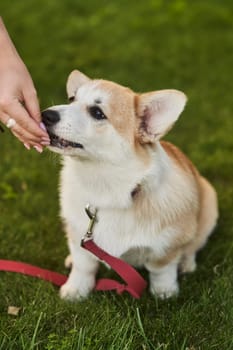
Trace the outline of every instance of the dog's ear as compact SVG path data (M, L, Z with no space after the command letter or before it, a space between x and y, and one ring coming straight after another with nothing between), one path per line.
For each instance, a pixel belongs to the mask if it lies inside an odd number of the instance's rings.
M179 91L175 90L162 90L153 92L145 93L137 96L137 114L139 118L139 137L141 143L152 143L158 140L170 130L184 108L187 98L185 94Z
M88 77L79 71L77 70L73 70L68 77L66 87L68 98L71 99L74 97L77 91L82 85L90 80Z

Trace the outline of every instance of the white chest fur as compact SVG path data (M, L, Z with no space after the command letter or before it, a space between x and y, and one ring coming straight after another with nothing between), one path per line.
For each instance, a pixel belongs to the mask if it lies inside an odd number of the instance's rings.
M171 245L176 235L176 227L167 225L162 225L163 216L172 216L175 211L172 204L174 196L179 199L176 192L181 191L185 185L183 179L178 176L173 177L171 164L169 164L169 172L164 172L172 178L172 187L169 189L169 179L165 179L162 167L166 167L166 161L157 163L161 164L159 169L139 170L135 164L129 165L127 170L123 170L119 168L119 172L113 172L110 166L106 168L102 169L100 164L93 167L93 163L83 162L77 162L71 158L66 158L64 162L61 178L61 189L60 193L62 216L69 225L71 238L78 243L87 230L89 220L85 212L85 207L88 203L94 208L98 208L98 221L95 226L94 231L94 241L103 249L115 256L120 256L133 248L150 248L158 258L162 256L167 248ZM144 181L145 192L147 191L142 200L139 204L135 205L134 200L131 194L136 185ZM184 194L182 192L182 203L176 206L182 210L187 205ZM170 211L167 208L165 214L162 207L171 202ZM159 186L162 181L164 186ZM190 198L186 200L194 200Z

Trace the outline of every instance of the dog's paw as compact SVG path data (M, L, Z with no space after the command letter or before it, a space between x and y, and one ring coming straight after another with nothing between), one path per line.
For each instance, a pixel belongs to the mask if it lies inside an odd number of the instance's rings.
M86 295L81 295L79 289L73 287L66 283L60 288L60 292L59 292L61 299L69 301L81 301L85 298L86 298L88 294Z
M85 276L81 275L70 275L69 278L65 284L61 286L60 291L60 297L65 300L74 301L80 301L88 297L89 294L93 289L95 285L95 280L94 276L90 275L87 278L86 274Z
M177 296L179 292L179 287L177 282L171 285L164 285L156 283L150 285L150 292L154 295L160 298L161 299L167 299L174 296Z
M64 264L67 269L71 269L72 267L73 262L72 259L71 255L68 255L65 260Z

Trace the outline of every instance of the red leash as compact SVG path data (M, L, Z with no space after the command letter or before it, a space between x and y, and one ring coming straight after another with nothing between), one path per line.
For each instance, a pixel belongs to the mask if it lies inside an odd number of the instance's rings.
M146 281L142 277L134 268L124 261L109 254L96 245L92 239L91 239L83 242L83 247L92 253L100 259L110 265L113 270L117 272L117 273L127 284L123 284L111 279L102 279L98 280L96 284L95 289L104 291L109 290L116 290L119 295L125 291L130 293L133 297L139 299L147 285Z
M93 233L93 228L97 219L96 214L97 214L97 210L93 213L91 212L89 204L85 209L85 210L90 220L87 232L81 242L81 246L109 265L124 280L126 284L123 284L117 281L110 279L101 279L97 281L95 289L99 291L116 290L119 295L125 291L131 294L135 298L139 299L147 285L146 281L141 276L134 268L122 260L107 253L95 244L92 237ZM0 271L17 272L19 273L36 277L49 281L58 286L62 285L67 281L67 276L48 270L24 263L7 260L0 260Z
M127 284L123 284L117 281L110 279L99 279L96 284L95 289L99 291L116 290L119 295L125 291L130 293L133 297L139 299L147 285L147 283L135 269L128 264L122 260L112 256L107 253L96 245L92 239L82 242L84 248L89 251L95 255L101 260L105 262L113 268L118 274ZM40 278L48 281L58 286L62 285L67 281L67 276L48 270L44 269L25 263L8 260L0 260L0 271L16 272L23 274Z
M67 278L66 276L49 270L44 269L28 264L20 262L8 260L0 260L0 271L13 272L15 272L35 277L43 279L48 281L58 286L62 285L66 282Z

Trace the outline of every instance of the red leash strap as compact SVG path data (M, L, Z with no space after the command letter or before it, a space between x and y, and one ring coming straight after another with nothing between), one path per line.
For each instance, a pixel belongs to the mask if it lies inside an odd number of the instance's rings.
M131 266L124 261L109 254L96 245L92 239L90 239L82 242L83 249L84 248L92 253L100 259L110 265L114 271L116 271L119 276L126 282L126 284L122 284L117 281L110 279L101 279L97 281L95 289L104 291L109 290L116 290L119 295L125 291L130 293L133 297L139 299L147 285L147 283L137 271Z
M44 269L28 264L25 263L8 260L0 260L0 271L13 272L15 272L35 277L43 279L48 281L58 286L62 285L66 282L67 278L66 276L49 270Z
M110 279L103 279L97 280L96 284L95 289L99 291L116 290L119 295L125 291L130 293L133 297L139 299L147 284L146 282L137 271L128 264L122 260L112 256L107 253L96 245L92 239L89 240L84 241L82 246L87 250L97 256L100 260L104 261L111 266L126 283L127 284L122 284L117 281ZM25 263L8 260L0 260L0 271L15 272L39 278L46 280L58 286L62 285L67 281L67 276L48 270L44 269Z

